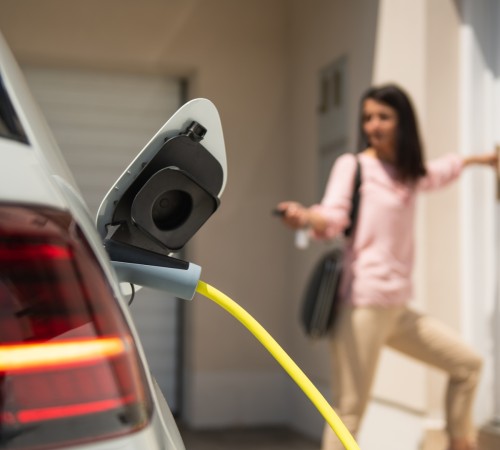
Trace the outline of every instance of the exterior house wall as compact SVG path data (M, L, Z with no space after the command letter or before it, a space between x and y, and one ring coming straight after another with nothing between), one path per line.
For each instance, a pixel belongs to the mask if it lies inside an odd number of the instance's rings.
M427 1L427 24L425 90L426 114L425 127L429 157L438 157L448 152L460 153L459 103L460 59L460 15L454 1L438 2ZM462 268L460 264L461 251L460 236L461 231L460 216L460 181L438 193L428 195L424 204L425 218L423 246L426 256L424 269L426 278L425 301L427 311L459 332L462 330L461 304L463 300L460 281ZM439 427L443 417L442 399L446 380L442 374L429 370L428 375L427 397L429 405L427 416L433 421L429 423L429 428Z

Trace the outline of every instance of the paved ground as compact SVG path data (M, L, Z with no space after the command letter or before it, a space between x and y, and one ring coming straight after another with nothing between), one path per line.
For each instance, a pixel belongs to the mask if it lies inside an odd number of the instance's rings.
M237 429L212 431L194 431L181 427L180 430L187 450L300 450L319 450L319 444L292 431L282 428Z
M194 431L187 429L181 425L180 430L187 450L315 450L320 450L319 442L315 442L296 433L283 428L236 429L212 431ZM500 426L489 426L482 429L479 435L479 450L500 450ZM447 450L447 440L443 431L429 432L418 450Z

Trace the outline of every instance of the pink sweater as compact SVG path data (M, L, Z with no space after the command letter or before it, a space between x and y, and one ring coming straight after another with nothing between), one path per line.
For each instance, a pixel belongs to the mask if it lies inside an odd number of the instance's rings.
M394 167L375 158L361 153L359 157L362 172L361 201L353 241L347 246L344 272L340 289L342 297L351 304L358 306L393 306L403 304L409 301L412 295L412 276L414 256L414 219L417 193L422 190L429 190L442 187L454 180L460 175L463 165L461 158L456 155L448 155L427 163L427 175L419 180L416 186L411 187L396 180ZM346 154L339 157L333 167L321 204L312 207L327 217L328 227L322 235L314 235L319 239L331 239L343 231L349 223L353 185L356 164L354 155Z

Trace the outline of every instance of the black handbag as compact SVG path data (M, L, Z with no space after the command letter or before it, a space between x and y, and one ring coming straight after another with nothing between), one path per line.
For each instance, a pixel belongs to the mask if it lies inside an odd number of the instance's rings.
M340 244L331 249L322 256L313 269L304 292L300 319L306 335L312 338L320 338L326 335L332 328L340 310L340 299L338 293L342 272L343 265L344 245ZM346 238L352 235L355 225L358 213L360 197L361 173L360 161L356 158L357 166L355 175L349 226L343 233Z

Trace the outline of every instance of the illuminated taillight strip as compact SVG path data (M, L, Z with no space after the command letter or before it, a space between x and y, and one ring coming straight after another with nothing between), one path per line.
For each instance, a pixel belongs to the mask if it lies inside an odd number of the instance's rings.
M128 395L130 396L106 400L92 402L74 405L63 406L21 411L17 413L17 420L21 423L26 423L70 417L102 412L125 406L137 400L134 395Z
M37 368L45 368L53 366L83 363L97 359L116 356L124 353L126 349L123 340L117 337L111 337L107 338L99 338L95 339L37 343L33 343L16 345L0 345L0 371L4 371L23 370Z
M44 244L34 244L32 243L28 245L26 244L0 246L0 261L10 261L8 262L39 259L48 260L66 260L71 258L71 253L68 248L56 245L43 243Z

